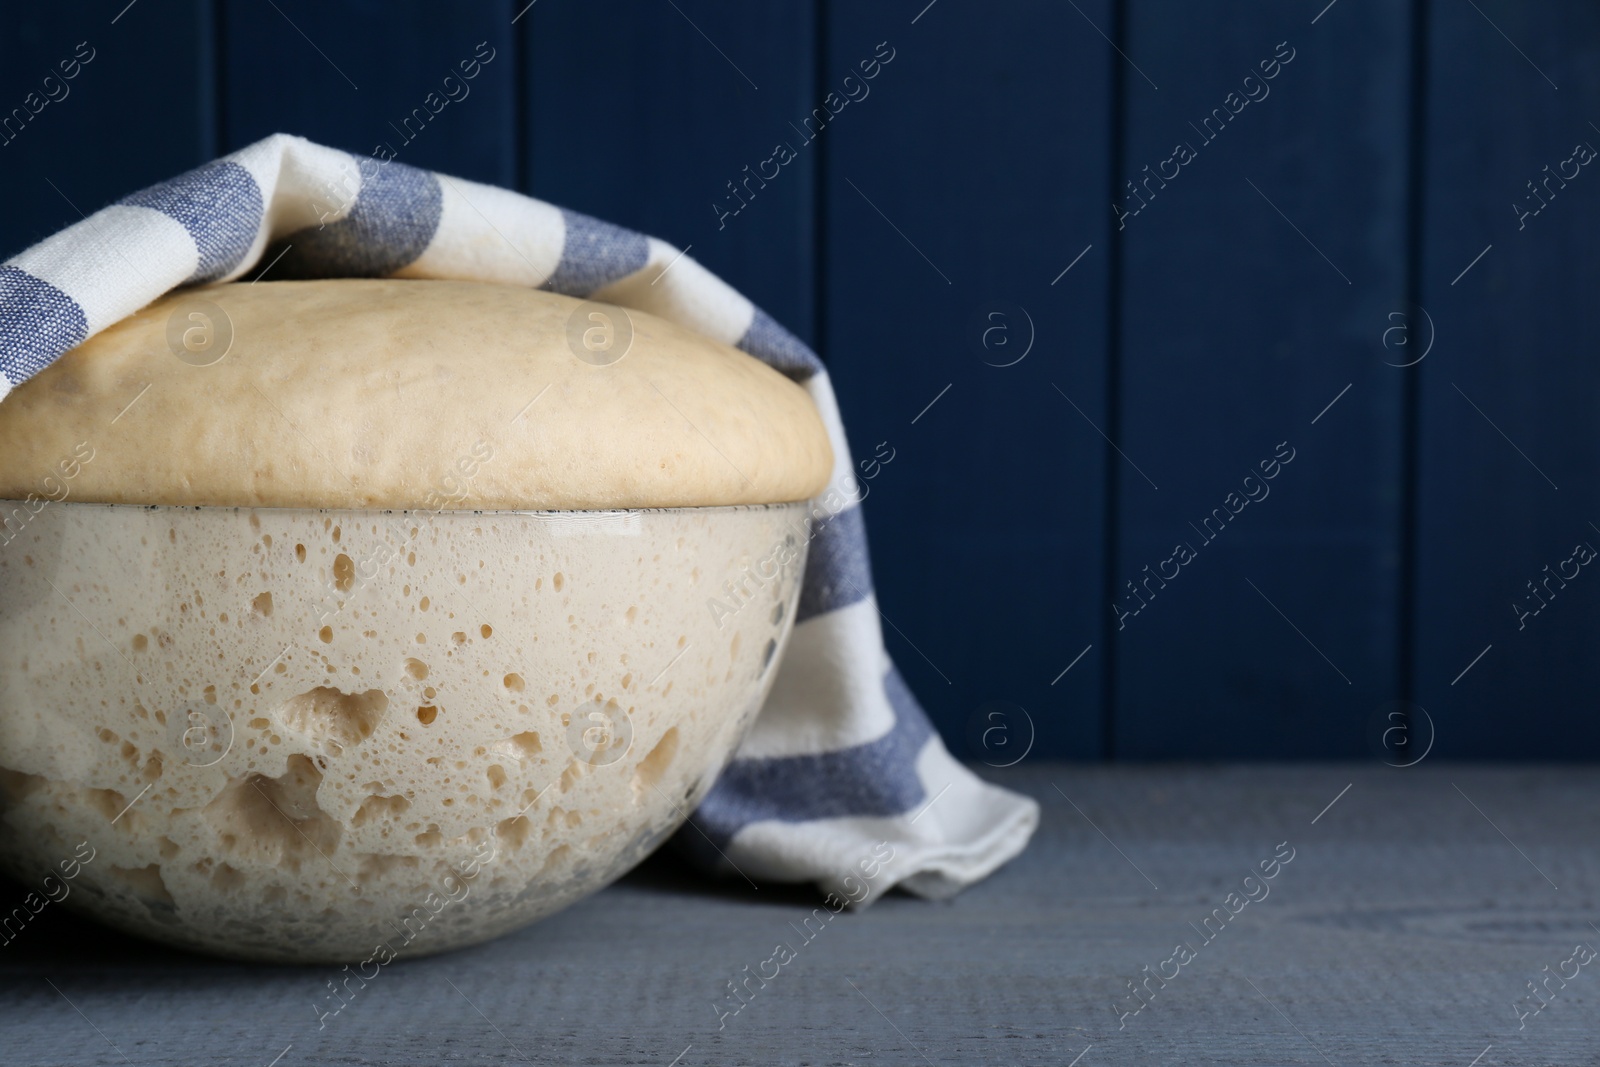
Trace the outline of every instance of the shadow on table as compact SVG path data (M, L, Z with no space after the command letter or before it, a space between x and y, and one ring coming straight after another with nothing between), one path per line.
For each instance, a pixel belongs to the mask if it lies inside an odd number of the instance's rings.
M750 904L814 906L822 901L822 893L811 884L753 883L737 872L719 876L707 874L690 861L683 847L673 838L621 879L617 885L625 888L734 903ZM680 836L692 832L688 827L678 832Z
M125 986L128 971L139 972L141 980L185 987L229 982L232 977L258 984L264 973L300 979L327 971L327 965L255 964L229 960L180 949L119 932L61 905L48 904L8 941L0 942L0 990L39 984L41 976L58 967L80 973L99 972L107 981ZM602 893L652 896L664 905L670 900L811 907L822 899L816 888L805 885L764 884L757 890L739 876L715 878L696 869L676 848L663 847ZM20 906L31 887L0 876L0 914ZM501 940L520 936L515 930L487 945L471 946L427 958L444 959L486 950ZM585 907L582 900L567 910L540 922L559 923L560 916ZM537 952L541 938L526 938L527 950Z

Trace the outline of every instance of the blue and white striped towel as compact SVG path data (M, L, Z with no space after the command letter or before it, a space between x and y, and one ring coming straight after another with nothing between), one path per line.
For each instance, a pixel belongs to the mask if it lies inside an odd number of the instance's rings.
M734 867L751 878L811 882L861 906L896 884L920 895L942 898L984 877L1024 848L1039 819L1036 802L983 782L951 757L885 652L873 593L854 469L827 372L808 348L732 288L668 244L516 193L276 135L107 207L0 264L0 398L83 340L179 286L236 279L289 245L273 277L397 276L520 284L641 309L742 349L804 385L824 416L837 460L831 483L813 510L811 552L793 636L770 697L748 737L692 819L699 831L680 838L713 869Z

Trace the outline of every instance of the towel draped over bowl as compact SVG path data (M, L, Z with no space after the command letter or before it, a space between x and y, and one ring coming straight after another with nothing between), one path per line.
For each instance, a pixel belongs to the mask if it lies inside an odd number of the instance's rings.
M836 460L830 487L813 503L807 531L811 548L793 633L767 703L738 751L677 839L708 870L754 879L810 882L859 908L895 885L926 897L945 897L981 879L1023 850L1038 822L1036 802L983 781L951 757L885 651L868 558L858 482L826 367L808 347L723 281L668 243L507 190L344 152L281 133L113 203L0 264L0 399L75 345L177 287L235 280L265 266L274 277L395 277L469 280L535 287L647 311L749 353L805 387L825 419Z

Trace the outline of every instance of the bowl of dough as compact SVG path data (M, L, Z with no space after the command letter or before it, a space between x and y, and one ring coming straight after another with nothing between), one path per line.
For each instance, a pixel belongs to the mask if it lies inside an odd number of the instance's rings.
M0 865L27 884L72 877L62 901L126 932L195 950L253 960L351 962L426 954L486 940L558 910L617 878L673 833L707 792L763 704L794 621L807 547L807 501L825 485L834 463L823 423L803 389L751 357L640 311L509 286L447 281L330 280L226 285L177 292L101 332L16 389L0 409Z

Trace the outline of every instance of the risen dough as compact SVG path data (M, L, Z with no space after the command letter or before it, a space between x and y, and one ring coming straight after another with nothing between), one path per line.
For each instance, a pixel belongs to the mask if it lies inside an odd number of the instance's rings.
M406 956L474 943L557 910L631 868L694 809L758 711L778 672L804 574L806 504L577 514L405 515L272 509L110 507L71 503L44 507L0 554L0 866L32 888L84 843L68 903L142 936L237 957L357 964L381 943ZM29 919L18 891L0 912L2 941ZM484 870L460 893L462 864L477 857ZM307 997L323 997L321 975L305 979Z
M226 285L171 294L72 350L0 403L0 500L37 496L95 502L227 506L550 510L731 505L803 500L822 491L831 470L832 454L821 418L804 390L754 358L645 313L589 304L569 330L579 300L524 288L454 281L326 280ZM205 304L223 309L233 337L224 357L206 366L206 352L179 359L169 341L170 323L180 338L194 309L215 318ZM626 355L609 365L577 345L591 309L612 316L612 328L633 329Z

